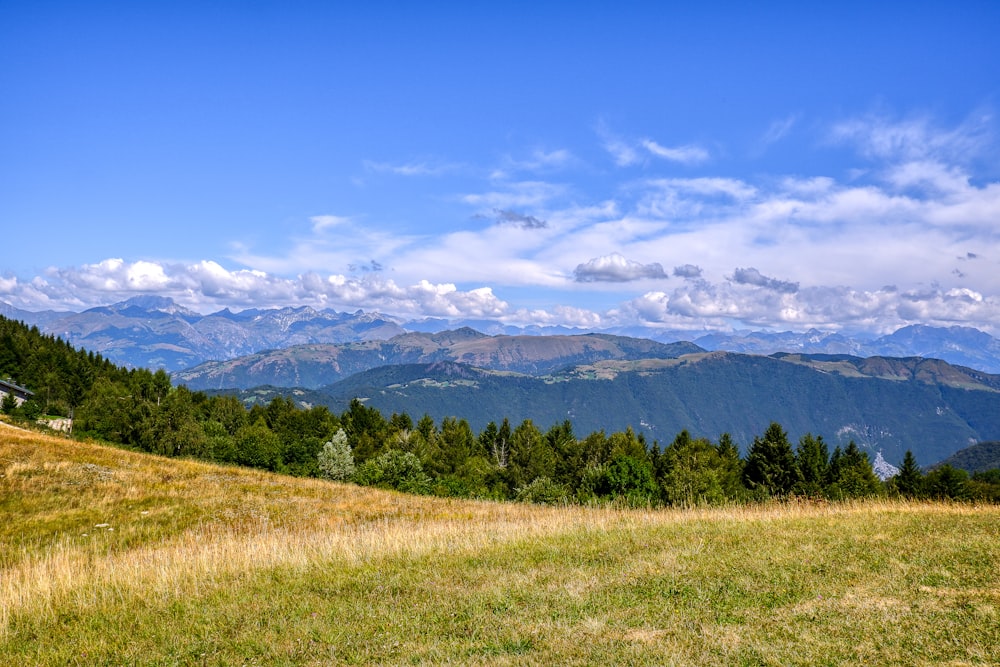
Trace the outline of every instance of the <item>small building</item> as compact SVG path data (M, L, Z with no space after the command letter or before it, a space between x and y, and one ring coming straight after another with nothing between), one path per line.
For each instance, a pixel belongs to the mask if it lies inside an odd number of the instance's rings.
M13 396L17 406L21 406L24 402L32 398L35 394L29 390L14 383L9 380L0 380L0 402L1 404L8 394Z

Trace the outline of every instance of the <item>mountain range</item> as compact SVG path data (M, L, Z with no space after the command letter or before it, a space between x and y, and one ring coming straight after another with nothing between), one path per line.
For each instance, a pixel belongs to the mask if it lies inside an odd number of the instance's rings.
M47 311L36 313L15 309L6 304L0 304L0 315L36 326L44 333L56 335L76 346L99 353L116 364L174 371L214 359L230 359L262 350L312 343L334 343L388 338L406 332L398 323L377 313L341 313L331 310L318 311L309 307L270 309L249 309L234 313L227 308L206 316L178 305L170 298L154 296L139 296L111 305L92 308L79 313Z
M439 333L446 330L469 328L489 335L540 336L596 333L635 338L646 338L665 343L687 340L706 350L739 352L769 355L780 351L813 354L849 354L860 357L883 356L935 358L991 373L1000 373L1000 340L974 328L912 325L880 337L822 332L744 332L722 333L662 330L640 327L623 327L597 331L559 327L518 327L486 320L447 321L442 319L402 320L378 313L347 313L309 308L251 309L234 313L227 309L205 315L181 307L168 297L140 296L110 305L77 312L20 310L0 301L0 315L36 326L44 333L58 335L72 344L99 353L115 363L133 367L162 368L171 372L190 368L207 361L223 361L258 352L308 344L332 344L387 340L405 333Z
M208 362L173 374L174 380L193 389L249 388L264 384L288 387L317 388L374 368L407 364L422 364L448 361L462 363L473 367L532 375L544 375L568 366L605 360L648 359L668 359L703 350L692 343L660 343L656 341L599 334L534 336L489 336L468 328L436 333L406 333L384 341L368 341L335 345L306 345L266 351L226 361Z
M201 315L166 298L149 296L75 313L48 311L32 314L0 303L0 315L24 321L120 364L172 370L174 382L205 390L253 389L246 400L265 400L277 394L292 394L302 405L323 404L340 411L355 397L387 414L461 416L476 428L505 417L550 425L570 418L579 434L634 428L651 439L670 440L682 428L711 438L728 431L745 447L773 421L780 422L794 439L807 432L825 436L833 446L853 440L895 464L909 448L923 464L938 461L978 441L1000 440L1000 375L1000 342L975 328L910 326L878 338L857 338L814 331L801 334L763 332L703 335L690 342L596 333L512 329L513 334L489 335L470 327L439 331L440 321L403 322L375 313L343 313L309 308L257 309Z

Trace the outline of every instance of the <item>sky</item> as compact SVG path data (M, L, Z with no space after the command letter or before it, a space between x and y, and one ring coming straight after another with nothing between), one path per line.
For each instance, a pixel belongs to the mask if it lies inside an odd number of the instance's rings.
M1000 3L466 2L63 2L0 0L0 301L27 310L79 310L148 294L165 295L196 311L294 306L373 311L408 319L473 319L597 329L633 326L689 331L772 330L888 333L908 324L973 326L1000 336Z

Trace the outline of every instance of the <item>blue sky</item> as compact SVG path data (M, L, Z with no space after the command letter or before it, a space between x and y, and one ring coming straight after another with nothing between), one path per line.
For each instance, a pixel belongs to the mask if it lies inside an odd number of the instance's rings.
M398 3L66 3L5 1L0 10L0 300L24 309L81 309L147 293L166 295L195 310L302 305L379 311L402 317L487 318L511 323L603 327L637 325L686 330L751 328L888 332L909 323L976 326L1000 335L1000 156L996 113L1000 97L1000 6L996 3L768 3L762 10L735 3Z

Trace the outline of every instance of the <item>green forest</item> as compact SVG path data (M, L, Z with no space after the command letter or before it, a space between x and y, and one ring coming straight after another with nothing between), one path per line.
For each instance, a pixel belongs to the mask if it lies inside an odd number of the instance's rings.
M544 503L613 503L631 506L685 506L756 501L794 496L835 500L884 495L990 501L1000 500L1000 469L973 474L945 465L925 473L908 451L898 475L884 483L875 476L868 455L853 443L831 450L820 435L806 434L793 444L777 422L746 444L745 451L725 432L713 440L682 431L669 443L651 442L630 430L577 435L570 420L542 427L527 420L512 425L502 414L476 434L460 416L435 421L426 415L415 420L404 412L387 416L355 399L341 415L323 407L301 408L286 397L276 397L266 404L247 407L234 395L212 395L173 386L166 372L121 368L96 353L79 350L58 338L41 334L36 327L0 317L0 378L8 378L34 392L33 398L18 407L10 396L0 407L9 418L33 423L43 417L72 416L74 438L91 438L151 453L247 466L298 476L322 477L414 493Z

